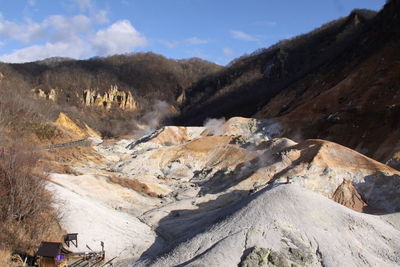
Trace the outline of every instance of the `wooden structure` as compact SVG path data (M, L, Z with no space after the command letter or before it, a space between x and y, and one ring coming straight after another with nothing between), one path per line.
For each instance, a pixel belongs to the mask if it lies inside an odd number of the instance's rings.
M70 253L69 251L65 250L60 242L42 242L36 254L37 262L38 266L41 267L65 267L67 266L66 255Z
M77 248L78 247L78 243L77 238L78 233L67 233L69 234L65 235L64 240L65 243L69 248L71 243Z
M103 262L105 258L104 242L100 241L101 247L101 251L92 251L90 247L86 246L90 251L82 252L73 252L68 250L71 244L78 248L77 233L70 233L64 236L64 241L68 248L64 247L63 243L57 242L42 242L36 254L36 262L37 266L42 267L86 267L91 266L91 267L103 265Z

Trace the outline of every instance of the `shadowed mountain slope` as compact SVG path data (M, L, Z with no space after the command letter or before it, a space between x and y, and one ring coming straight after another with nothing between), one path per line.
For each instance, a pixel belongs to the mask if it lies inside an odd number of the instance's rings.
M117 86L120 90L129 91L135 96L149 100L162 100L174 103L182 92L182 89L189 86L198 79L215 71L222 67L210 62L196 58L185 60L174 60L152 53L136 53L131 55L117 55L105 58L95 58L87 60L76 60L61 58L52 58L36 62L20 64L9 64L10 68L19 74L23 75L24 79L30 84L32 88L39 88L47 92L51 89L55 89L58 96L57 98L58 102L82 102L83 94L83 89L95 89L103 93L112 86Z
M210 117L252 116L272 119L281 125L281 135L297 140L312 138L321 138L333 141L355 149L385 163L395 152L400 150L399 136L400 130L400 86L400 53L398 48L400 41L400 0L391 0L379 13L363 10L355 10L347 17L328 23L308 34L302 35L257 52L252 55L238 59L225 69L203 79L187 90L186 101L183 105L181 115L177 118L177 122L190 125L201 124Z

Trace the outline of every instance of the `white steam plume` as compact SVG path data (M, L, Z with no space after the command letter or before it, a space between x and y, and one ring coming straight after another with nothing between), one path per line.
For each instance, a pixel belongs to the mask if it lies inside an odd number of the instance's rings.
M162 121L173 113L168 103L164 101L156 101L153 105L150 111L145 114L141 119L140 125L138 130L137 130L133 133L138 136L142 136L147 135L153 132L159 128Z
M225 118L215 119L216 118L206 119L204 126L206 129L209 135L223 135L224 133L223 126L226 121Z

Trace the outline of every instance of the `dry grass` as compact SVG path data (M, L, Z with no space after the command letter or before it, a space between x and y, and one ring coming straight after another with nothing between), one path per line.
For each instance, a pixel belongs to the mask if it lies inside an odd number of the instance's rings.
M157 197L157 194L154 192L150 191L149 187L146 184L142 183L135 179L126 178L122 178L114 176L107 178L112 182L118 184L122 186L133 190L147 195L153 197Z
M6 147L0 148L0 239L1 240L0 249L21 253L33 253L42 240L59 240L62 236L63 232L58 223L60 219L59 212L52 207L53 199L52 194L45 189L45 181L46 177L38 171L37 165L38 159L36 154L28 150L23 145L16 144Z
M8 266L13 267L19 266L17 264L13 264L11 261L11 252L8 250L1 250L0 248L0 266L4 266L4 267Z

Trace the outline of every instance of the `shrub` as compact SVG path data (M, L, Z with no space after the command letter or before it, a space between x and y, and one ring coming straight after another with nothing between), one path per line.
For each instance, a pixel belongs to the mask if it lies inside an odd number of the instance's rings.
M39 139L43 140L47 139L51 139L59 135L60 135L59 130L55 126L50 123L46 122L32 122L27 125L28 130L31 129L31 133L32 131Z
M53 199L51 194L45 189L46 177L38 171L37 167L38 158L36 154L28 150L18 143L11 146L0 148L0 241L0 250L8 249L17 252L32 252L41 241L48 238L57 239L57 235L61 233L60 229L58 225L59 217L58 212L52 207Z

